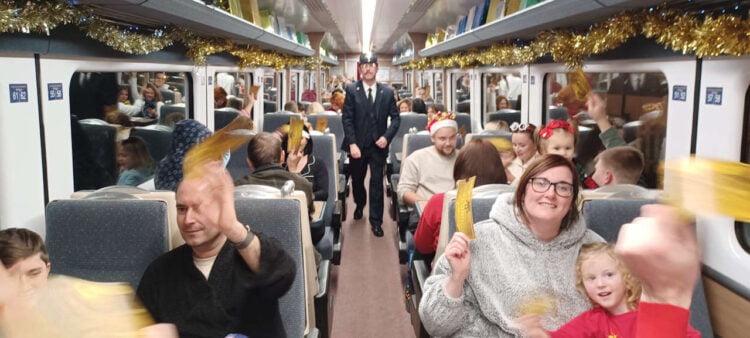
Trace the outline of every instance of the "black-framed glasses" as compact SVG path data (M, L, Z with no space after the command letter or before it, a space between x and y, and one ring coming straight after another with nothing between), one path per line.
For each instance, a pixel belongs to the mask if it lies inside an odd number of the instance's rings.
M553 183L546 179L547 178L538 177L536 178L531 178L530 181L533 190L538 193L544 193L548 191L551 186L555 187L554 189L556 194L561 197L570 197L573 195L574 189L573 185L569 183L565 182L559 182Z

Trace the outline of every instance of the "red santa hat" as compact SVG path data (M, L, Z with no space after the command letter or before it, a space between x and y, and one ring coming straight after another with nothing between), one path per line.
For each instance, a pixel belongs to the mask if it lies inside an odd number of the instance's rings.
M429 131L430 135L434 135L439 129L446 127L452 128L457 131L458 130L458 126L455 120L455 114L451 112L437 112L433 117L428 123L426 129Z

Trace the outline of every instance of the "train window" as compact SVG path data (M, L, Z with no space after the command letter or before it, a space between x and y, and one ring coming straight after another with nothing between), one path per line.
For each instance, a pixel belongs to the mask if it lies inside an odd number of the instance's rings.
M116 184L138 185L153 176L154 163L158 163L171 149L171 126L178 121L192 117L190 101L192 79L189 73L159 72L77 72L72 75L69 89L70 97L71 133L75 190L95 189ZM117 143L132 136L140 137L121 152Z
M521 104L522 82L520 73L485 73L482 75L483 101L484 114L482 115L483 123L489 121L489 114L491 114L506 109L521 110Z
M280 99L279 94L281 91L281 80L283 76L283 72L277 72L275 73L264 73L263 78L263 89L264 111L265 113L274 112L278 111L279 101Z
M405 87L402 89L410 89L412 85L412 72L409 70L407 70L405 76Z
M664 158L664 144L666 133L668 85L664 74L659 72L639 73L616 73L586 73L585 75L593 90L605 98L607 105L607 114L618 134L613 135L642 151L645 159L645 167L641 183L650 188L657 188L658 175L657 171L659 162ZM599 136L600 132L595 121L586 113L585 100L580 100L576 97L568 81L574 74L552 73L545 76L545 110L542 118L545 122L552 119L574 118L578 120L581 132L577 149L577 160L590 174L593 170L593 159L605 147Z
M435 94L434 99L436 103L442 103L444 102L443 95L443 73L441 72L434 73Z
M244 97L252 83L253 77L251 73L231 72L218 72L215 74L214 99L214 108L220 108L229 107L241 110L244 106Z
M750 163L750 88L748 88L746 92L744 108L744 115L743 134L741 154L741 161L744 163ZM746 252L750 253L750 223L740 222L736 222L735 230L740 244Z
M467 72L455 72L451 74L451 84L454 95L453 102L453 111L459 113L470 113L470 74Z

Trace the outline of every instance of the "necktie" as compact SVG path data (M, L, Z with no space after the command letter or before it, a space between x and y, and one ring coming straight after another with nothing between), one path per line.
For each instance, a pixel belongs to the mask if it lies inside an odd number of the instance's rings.
M372 96L372 88L368 88L368 95L367 97L369 102L372 103L373 103Z

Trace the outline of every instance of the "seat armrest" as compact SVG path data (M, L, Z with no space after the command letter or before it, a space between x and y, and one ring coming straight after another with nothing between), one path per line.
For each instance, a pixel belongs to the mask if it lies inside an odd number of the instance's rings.
M338 178L339 180L338 188L338 192L339 194L343 194L345 192L346 188L346 176L340 173Z
M318 281L319 285L318 292L315 296L317 298L322 298L327 296L328 290L331 271L330 266L332 261L328 260L321 260L320 264L318 268Z
M318 332L317 328L313 328L305 337L306 338L318 338L319 336L319 330Z
M415 293L421 295L425 280L430 276L430 271L428 268L427 262L423 260L414 260L412 263L412 268L414 271L414 276L417 278L413 279L415 289Z

